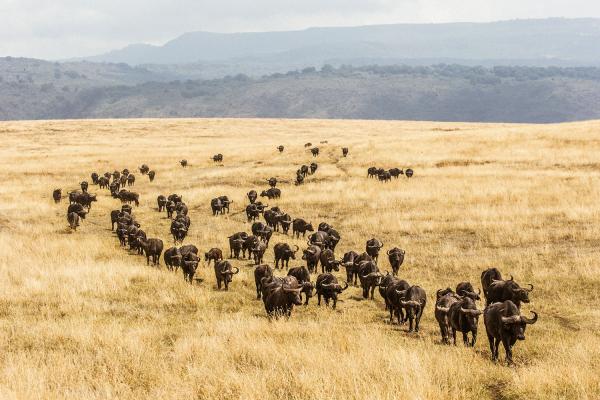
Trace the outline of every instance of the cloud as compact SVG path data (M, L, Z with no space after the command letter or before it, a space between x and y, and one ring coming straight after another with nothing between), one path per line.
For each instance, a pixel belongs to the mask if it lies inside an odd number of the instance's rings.
M3 22L0 26L0 55L24 56L54 59L96 54L137 42L160 44L185 32L202 30L220 32L259 31L300 29L316 26L341 26L386 23L417 22L487 21L520 18L540 18L552 16L577 17L588 16L600 17L600 3L587 0L341 0L155 0L104 0L100 1L88 0L1 0L0 7Z

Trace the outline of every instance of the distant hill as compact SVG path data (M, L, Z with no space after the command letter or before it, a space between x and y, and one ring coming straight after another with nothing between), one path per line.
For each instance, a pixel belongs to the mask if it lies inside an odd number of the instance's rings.
M136 44L101 55L85 58L85 60L97 62L126 63L132 65L157 64L218 63L237 64L243 73L246 65L262 66L279 65L281 70L285 70L329 63L334 65L349 64L355 65L376 64L433 64L441 62L469 65L520 65L539 66L558 65L563 66L600 65L600 19L542 19L538 20L519 20L485 23L407 24L348 27L312 28L300 31L241 33L226 34L203 32L186 33L162 46Z
M507 122L558 122L600 118L600 68L473 67L456 65L416 66L381 66L308 68L256 78L241 74L221 79L168 81L169 76L139 68L132 68L125 65L85 63L57 64L25 59L0 60L0 68L5 68L0 77L0 120L30 119L169 117L254 117L378 119Z

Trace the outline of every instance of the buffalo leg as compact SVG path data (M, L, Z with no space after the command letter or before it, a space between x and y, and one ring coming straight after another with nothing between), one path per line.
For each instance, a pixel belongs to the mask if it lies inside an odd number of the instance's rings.
M502 341L505 350L506 356L506 361L508 365L512 365L513 364L512 355L512 351L511 346L507 339L503 338Z

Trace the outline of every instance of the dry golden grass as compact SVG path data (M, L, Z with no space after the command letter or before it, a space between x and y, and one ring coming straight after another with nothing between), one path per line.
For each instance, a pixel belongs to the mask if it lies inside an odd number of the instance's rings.
M115 120L105 121L14 122L0 123L0 399L191 399L326 399L553 398L590 399L599 397L600 351L599 271L600 225L600 122L536 126L397 122L258 120ZM302 144L329 140L318 159L320 169L300 188L282 182L283 199L275 202L294 217L333 223L343 236L337 254L353 249L363 251L365 241L375 235L389 247L397 245L408 252L401 276L427 290L429 298L420 334L407 334L406 327L390 326L380 297L362 301L358 287L345 291L336 311L315 304L296 308L290 320L268 321L261 301L255 300L252 266L244 261L233 263L242 268L228 292L215 291L212 268L199 267L202 284L191 286L178 274L145 266L145 260L120 248L110 229L109 212L120 204L95 186L100 198L76 234L68 231L64 203L55 206L50 197L53 188L73 189L93 171L135 170L142 205L133 211L150 237L160 237L169 245L169 221L155 210L157 194L180 193L189 206L192 226L186 242L198 245L202 252L215 245L227 250L227 234L250 229L242 212L247 190L265 188L268 176L291 180L298 165L313 161ZM467 279L478 287L480 271L492 265L536 287L523 311L538 310L541 320L527 330L527 340L515 346L515 367L491 363L482 319L476 349L441 345L433 311L435 290ZM370 165L414 167L415 177L382 184L365 178ZM230 216L211 217L209 199L225 193L235 200ZM135 168L146 161L158 174L151 184ZM303 246L303 242L276 234L271 243L285 241ZM224 166L214 165L208 156L224 153ZM351 148L348 159L339 158L341 144ZM191 165L185 170L177 162L185 157ZM281 143L287 147L281 156L274 148ZM265 259L273 262L271 249Z

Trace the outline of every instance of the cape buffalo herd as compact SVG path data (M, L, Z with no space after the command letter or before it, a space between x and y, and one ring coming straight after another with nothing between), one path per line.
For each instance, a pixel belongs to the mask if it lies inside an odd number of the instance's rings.
M411 284L400 276L407 272L402 267L407 259L405 250L391 245L385 249L387 260L378 259L384 243L376 238L367 239L362 253L350 249L336 253L336 248L343 236L327 221L314 225L301 217L293 218L277 205L262 204L256 190L247 191L248 206L239 207L226 195L214 194L209 207L207 198L201 208L195 200L190 208L179 194L156 195L157 212L164 212L175 245L164 250L163 239L148 236L133 214L132 206L143 208L147 204L140 200L141 195L123 188L134 186L135 178L127 168L101 174L91 173L91 184L110 191L110 197L121 201L121 208L110 211L111 228L121 248L146 257L146 264L160 267L161 255L167 270L176 272L181 268L185 282L204 282L199 276L207 276L205 268L213 264L216 288L229 290L234 276L252 267L257 299L262 299L267 315L272 318L290 317L295 306L306 305L316 291L318 307L322 301L335 310L340 296L351 286L357 295L359 285L363 301L374 300L376 287L392 326L406 324L408 333L422 330L422 318L427 306L427 291L420 285ZM436 290L433 314L439 327L441 343L457 345L456 334L461 333L464 346L472 347L476 345L479 319L482 315L493 361L497 361L500 341L505 348L507 364L513 364L513 348L518 340L524 340L526 326L537 322L538 314L534 312L532 319L522 315L521 306L529 302L533 284L519 285L512 275L506 280L497 268L487 268L480 275L481 289L475 289L469 281L458 282L455 290L449 288ZM197 246L183 243L187 240L191 225L189 210L206 209L200 221L205 225L210 214L214 216L224 215L227 223L250 224L250 233L240 231L227 237L230 251L227 260L219 247L207 247L203 262ZM78 190L68 191L67 223L74 233L86 219L99 195L90 192L89 182L81 181ZM294 182L279 181L274 176L267 180L269 188L259 193L276 204L282 197L278 184L301 184L318 170L318 165L313 162L298 168ZM366 175L385 183L402 175L410 178L414 174L412 169L369 167ZM143 163L138 170L152 181L156 173ZM55 203L61 203L62 189L55 189L51 195ZM313 157L319 156L319 148L306 143ZM210 157L215 163L223 161L223 154ZM342 147L342 157L348 157L349 147ZM184 169L190 164L183 158L179 163ZM485 299L485 308L478 307L481 296ZM278 239L275 245L270 244L273 236ZM285 147L281 145L276 148L281 154ZM272 257L266 252L272 245ZM361 296L344 297L359 300ZM290 241L305 243L303 247ZM284 270L285 276L275 276ZM345 280L338 276L345 273ZM236 289L245 290L243 285ZM230 214L232 204L235 210Z

